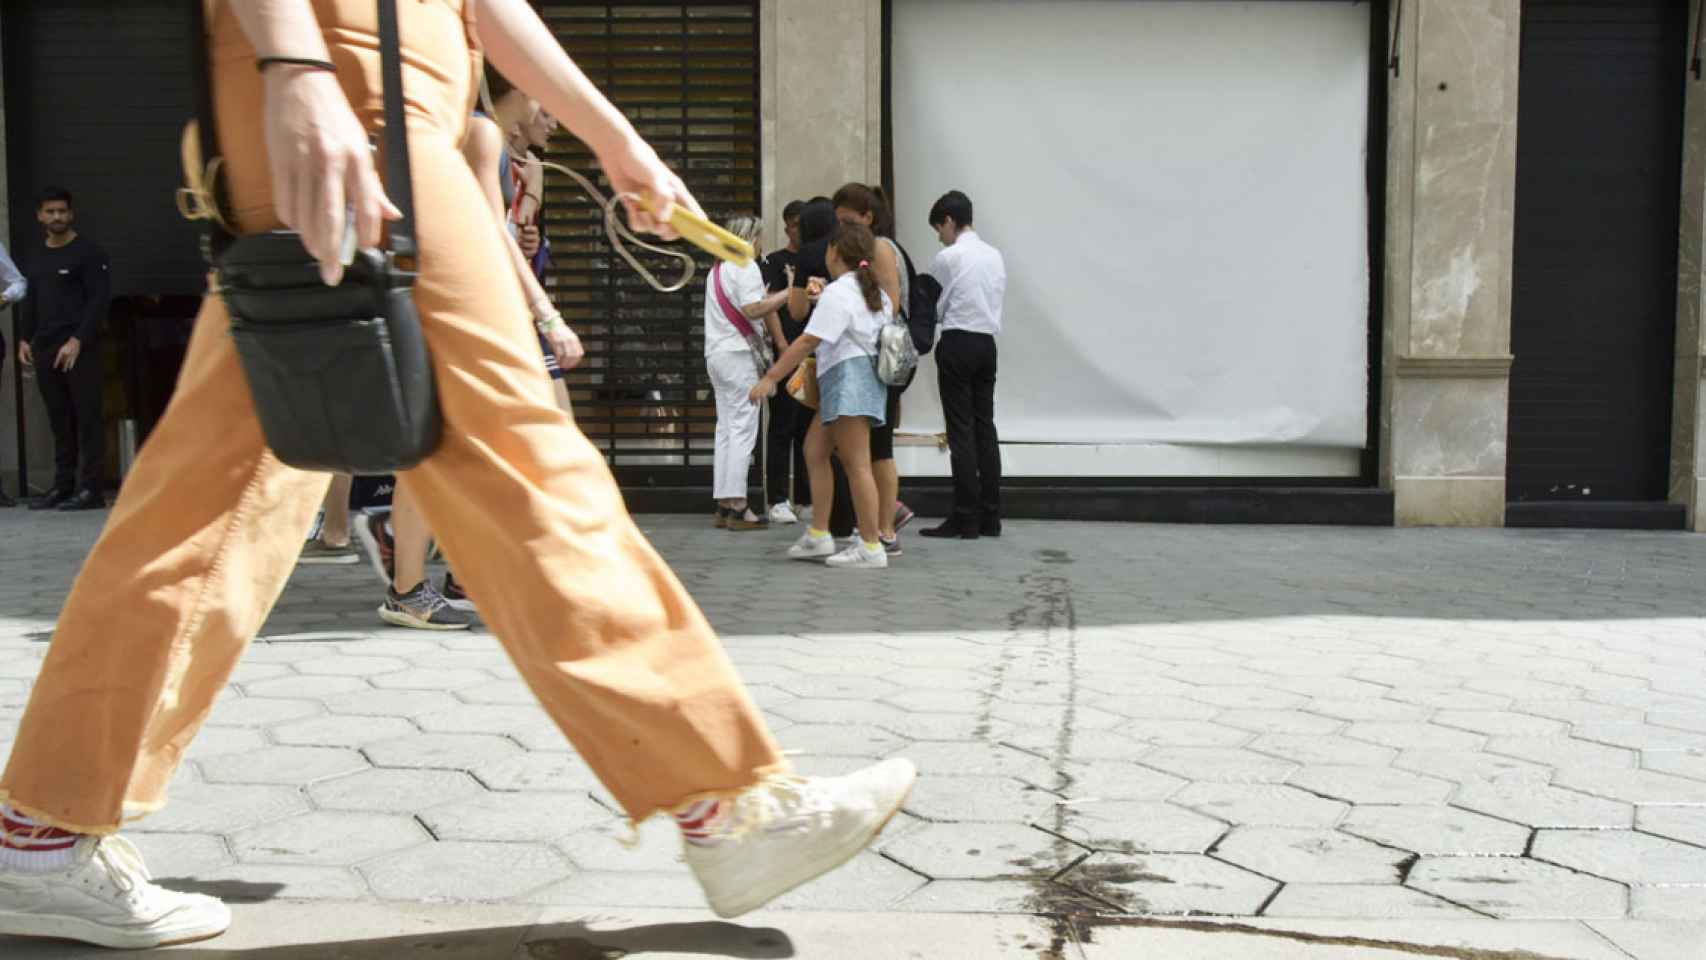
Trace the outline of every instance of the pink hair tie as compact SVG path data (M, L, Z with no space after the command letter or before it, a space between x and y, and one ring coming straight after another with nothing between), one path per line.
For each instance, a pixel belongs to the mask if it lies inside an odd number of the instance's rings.
M862 269L870 267L870 261L866 260L861 260L857 266Z

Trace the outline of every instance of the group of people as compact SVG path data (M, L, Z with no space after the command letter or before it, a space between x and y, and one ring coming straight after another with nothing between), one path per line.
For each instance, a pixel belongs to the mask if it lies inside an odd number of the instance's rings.
M106 432L103 411L104 368L99 326L110 308L110 260L97 244L76 232L72 193L60 187L47 187L37 197L36 216L44 231L43 243L22 257L23 271L0 249L0 306L15 305L19 312L17 355L20 372L32 371L48 414L54 445L54 481L48 491L28 502L31 510L83 511L105 509ZM13 507L17 503L0 488L0 507ZM0 334L0 371L8 357L4 336Z
M717 402L713 493L717 528L748 531L803 519L809 525L786 555L844 569L881 569L903 553L898 533L914 515L899 498L900 479L893 451L903 395L911 381L887 384L878 375L879 334L886 323L933 311L941 331L934 348L953 476L954 504L946 521L923 532L926 537L970 539L1001 535L1000 456L993 401L1006 274L1001 254L975 233L972 201L961 191L947 192L930 209L927 220L943 246L926 272L941 290L931 302L909 255L894 238L894 215L882 188L853 182L828 197L792 202L782 212L789 244L758 263L739 268L722 265L708 277L704 316L706 366ZM761 436L759 404L768 403L769 431L763 442L765 492L780 494L774 505L755 511L748 502L748 475ZM758 219L740 215L727 224L729 231L763 249ZM837 526L853 535L838 543Z

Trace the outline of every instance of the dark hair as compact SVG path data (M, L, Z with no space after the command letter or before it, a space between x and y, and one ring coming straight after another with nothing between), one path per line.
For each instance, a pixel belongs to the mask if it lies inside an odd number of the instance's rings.
M973 223L973 204L969 197L961 191L953 190L945 194L933 205L929 214L928 222L933 227L939 227L946 219L951 217L959 227L970 227Z
M833 206L828 199L808 202L800 213L799 230L802 244L810 243L829 237L834 233L837 222Z
M831 198L821 195L819 195L812 198L809 202L814 203L829 202Z
M782 214L782 218L785 223L789 221L798 219L806 205L805 201L797 200L792 200L784 208Z
M488 92L494 106L501 99L515 89L514 84L509 81L492 66L487 60L484 64L484 77Z
M855 272L867 309L873 312L879 312L883 309L882 292L870 263L875 254L876 240L871 230L862 224L839 224L831 243L839 259Z
M69 190L63 187L54 185L45 187L37 193L37 206L38 210L49 202L62 201L69 207L73 206L73 197Z
M855 182L844 185L836 192L832 200L833 206L838 209L848 209L858 214L872 216L871 230L878 236L891 236L893 225L886 198L880 188Z

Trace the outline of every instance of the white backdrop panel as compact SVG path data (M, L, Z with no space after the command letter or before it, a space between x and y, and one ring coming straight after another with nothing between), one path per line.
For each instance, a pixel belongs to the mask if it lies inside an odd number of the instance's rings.
M923 271L939 246L925 219L930 203L949 188L963 189L975 200L977 230L1005 253L1009 273L996 418L1005 443L1157 443L1361 448L1366 443L1368 276L1365 156L1368 100L1369 12L1364 3L1107 0L895 0L892 49L894 160L900 238ZM904 433L933 433L943 426L931 361L906 396Z

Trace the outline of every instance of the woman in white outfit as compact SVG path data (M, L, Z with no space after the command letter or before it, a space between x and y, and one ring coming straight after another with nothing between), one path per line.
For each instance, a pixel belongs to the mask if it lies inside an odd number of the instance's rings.
M749 469L760 431L760 409L747 398L758 380L763 362L724 305L732 308L760 338L770 337L779 349L786 347L777 312L788 296L786 291L766 297L766 284L756 259L761 253L761 224L754 216L736 216L725 224L730 232L754 245L755 260L740 268L724 262L712 270L707 280L704 314L705 361L715 395L717 415L714 454L715 525L719 528L740 531L765 528L768 521L747 506Z

